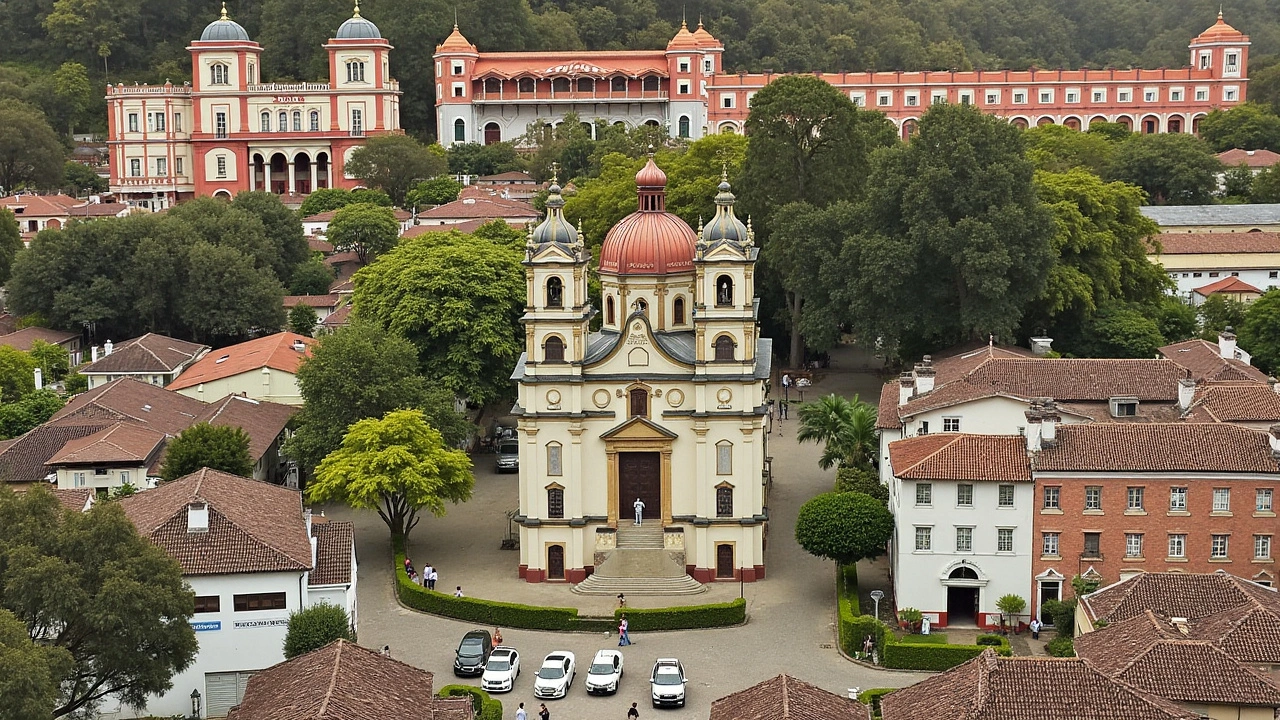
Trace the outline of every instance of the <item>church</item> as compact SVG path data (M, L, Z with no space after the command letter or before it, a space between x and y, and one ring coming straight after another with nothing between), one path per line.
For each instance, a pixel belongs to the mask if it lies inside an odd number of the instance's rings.
M650 159L637 175L638 209L609 230L602 246L598 269L602 311L587 300L591 255L581 233L565 219L559 185L550 187L545 220L530 232L526 249L526 348L511 378L518 382L519 482L520 576L529 582L564 581L603 593L661 579L694 586L719 580L754 581L764 577L763 553L767 526L767 457L768 415L765 397L771 364L771 340L758 337L754 271L758 253L750 226L734 216L734 196L726 179L719 184L714 218L697 232L665 208L666 174ZM590 329L599 314L599 331Z

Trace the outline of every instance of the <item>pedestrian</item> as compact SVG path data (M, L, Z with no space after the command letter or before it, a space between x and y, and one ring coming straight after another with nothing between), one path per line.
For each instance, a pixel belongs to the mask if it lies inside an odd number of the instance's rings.
M869 658L873 647L873 641L871 635L867 635L864 640L863 647L863 654L865 658Z
M520 702L515 715L515 720L527 720L527 713L524 706L524 702Z
M410 581L416 585L418 582L418 576L415 570L410 570L408 574Z
M454 595L455 598L460 598L464 597L462 589L460 585L456 587Z
M621 593L617 596L618 602L618 609L625 609L626 605L625 595Z
M412 574L414 571L414 567L410 559L406 556L404 563L405 570L406 574Z
M495 628L492 638L492 641L495 646L501 645L503 640L501 632L499 628Z
M627 712L627 720L639 720L639 715L636 702L633 702Z
M426 563L423 570L421 575L421 579L423 587L429 587L429 578L431 573L433 569L430 563Z
M389 645L384 645L380 652L381 656L390 657L390 650Z
M1042 625L1038 619L1032 619L1029 625L1032 634L1032 638L1037 640L1039 639L1039 635Z
M643 512L645 508L645 504L638 496L633 504L635 516L635 525L638 526L642 525Z
M789 418L789 401L784 401L781 405L781 419L785 420Z
M432 567L428 581L428 585L429 589L434 591L435 589L436 582L438 578L438 573L436 569Z
M625 614L622 614L619 627L619 646L628 646L633 644L629 636L629 623Z
M540 703L540 709L538 713L540 720L550 720L550 713L545 704L546 703Z

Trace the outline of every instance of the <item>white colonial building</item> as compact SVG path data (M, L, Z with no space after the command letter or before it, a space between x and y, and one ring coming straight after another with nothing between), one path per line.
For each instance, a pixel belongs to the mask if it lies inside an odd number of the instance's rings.
M915 607L937 626L968 625L997 628L1002 620L996 602L1007 593L1022 597L1030 607L1034 507L1035 497L1025 437L944 433L899 440L889 445L890 474L890 504L896 523L891 556L896 608Z
M579 232L563 218L559 185L551 186L546 219L530 234L525 263L527 268L526 349L516 369L520 447L520 575L532 583L548 580L584 581L577 589L584 592L608 578L728 579L752 581L763 577L763 537L767 520L765 470L767 426L765 387L770 371L771 341L758 337L753 285L757 252L750 229L735 217L729 183L721 182L716 216L700 235L665 208L665 175L651 160L637 175L640 208L609 230L598 265L604 306L601 330L589 331L597 310L588 303L589 253ZM644 526L633 527L636 499L644 503Z

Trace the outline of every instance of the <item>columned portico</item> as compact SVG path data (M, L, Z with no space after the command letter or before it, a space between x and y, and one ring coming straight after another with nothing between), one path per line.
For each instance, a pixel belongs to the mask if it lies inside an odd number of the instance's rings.
M629 463L629 454L658 454L658 501L656 505L645 499L644 516L646 520L654 516L655 510L660 510L660 524L664 527L672 523L671 497L672 489L672 445L677 435L643 418L633 418L626 423L602 435L604 441L608 472L608 493L609 527L618 528L620 515L624 523L633 522L633 494L640 496L643 491L622 492L628 480L633 488L644 485L642 478L624 478L625 471L642 472L640 457Z

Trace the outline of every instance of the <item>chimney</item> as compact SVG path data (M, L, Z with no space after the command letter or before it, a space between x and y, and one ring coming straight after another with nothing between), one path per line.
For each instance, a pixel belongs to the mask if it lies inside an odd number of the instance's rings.
M113 352L113 345L112 341L108 339L104 345L104 353L107 357Z
M208 505L200 501L194 501L188 505L188 514L187 529L188 533L202 533L209 531L209 518Z
M1031 399L1028 410L1024 413L1027 423L1025 435L1028 452L1038 452L1041 448L1041 428L1043 416L1043 407L1040 399Z
M35 389L39 390L44 388L43 380L42 368L38 367L34 369L34 381Z
M1275 392L1280 393L1280 385L1277 384L1277 380L1274 376L1270 376L1267 381L1270 388Z
M1039 356L1044 356L1050 352L1053 339L1049 337L1040 336L1030 338L1030 347L1034 355Z
M91 362L96 362L99 358L99 349L97 345L93 345L91 348Z
M1184 617L1171 617L1170 622L1182 635L1189 635L1188 618Z
M303 341L299 339L294 341L292 345L292 349L300 353L304 353L307 347Z
M925 394L932 391L934 387L936 372L932 365L931 355L924 355L922 362L915 365L914 375L916 382L916 388L917 394Z
M1280 424L1272 424L1269 429L1269 442L1273 456L1280 458Z
M204 384L200 383L197 388L197 395L199 400L203 401L204 397Z
M915 393L915 380L912 374L904 372L900 377L899 382L899 406L904 405L911 400Z
M1237 337L1231 326L1227 326L1219 335L1218 343L1220 356L1224 359L1236 359L1237 341Z
M1195 394L1196 384L1194 380L1183 378L1178 381L1178 403L1182 413L1186 413L1190 408Z
M1056 403L1051 399L1044 399L1043 404L1043 411L1041 417L1041 446L1045 448L1052 447L1057 444L1056 437L1056 425L1062 420L1056 409Z

